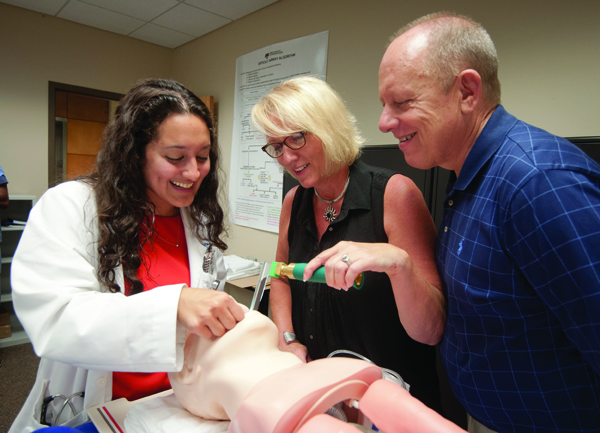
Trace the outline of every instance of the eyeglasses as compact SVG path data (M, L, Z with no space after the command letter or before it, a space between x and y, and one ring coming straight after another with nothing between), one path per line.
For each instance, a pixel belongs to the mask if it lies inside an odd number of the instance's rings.
M262 150L267 153L270 157L274 158L278 158L283 155L283 145L284 145L293 150L298 150L305 146L306 142L305 135L308 131L302 131L293 134L287 137L283 142L279 143L269 143L262 147Z

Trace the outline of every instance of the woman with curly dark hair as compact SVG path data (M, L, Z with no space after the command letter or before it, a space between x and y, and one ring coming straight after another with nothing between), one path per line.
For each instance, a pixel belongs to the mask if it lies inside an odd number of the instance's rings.
M149 79L138 83L124 96L104 133L102 146L91 174L48 190L33 208L12 264L12 285L15 310L41 360L37 378L31 393L10 432L32 431L46 424L76 426L89 421L86 408L121 397L133 400L170 388L166 372L179 371L183 364L183 347L187 331L208 338L222 335L244 317L243 309L223 290L226 273L221 251L227 247L221 238L224 231L223 212L218 200L218 172L219 156L210 112L198 97L175 80Z

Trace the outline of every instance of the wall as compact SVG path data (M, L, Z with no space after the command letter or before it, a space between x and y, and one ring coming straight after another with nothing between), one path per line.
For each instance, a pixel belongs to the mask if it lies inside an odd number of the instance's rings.
M152 44L12 6L0 3L0 164L7 174L10 194L31 194L39 197L48 187L48 82L51 81L123 94L140 78L152 76L171 77L173 50Z
M229 173L230 144L232 139L235 69L235 58L271 44L329 30L329 46L327 80L344 98L370 144L394 144L394 136L381 134L377 127L381 108L378 96L378 67L390 36L402 25L422 15L440 10L450 10L470 16L484 25L494 40L499 54L503 103L510 112L526 121L562 136L600 135L599 115L600 85L598 74L600 67L600 27L597 22L600 12L600 2L585 0L556 0L538 1L506 0L499 2L484 0L424 0L411 2L395 0L280 0L280 1L175 50L173 68L176 77L199 92L215 96L219 121L219 141L223 150L224 172ZM277 236L273 233L230 225L229 253L266 260L274 260Z
M219 141L223 151L224 193L228 191L227 179L233 123L235 61L237 57L274 43L329 30L328 82L342 94L370 144L394 143L393 136L380 133L377 126L381 108L378 96L377 70L389 37L403 24L426 13L446 9L470 15L488 29L498 48L504 104L509 111L527 121L559 135L600 135L599 116L600 27L596 22L600 12L600 2L585 0L505 1L473 0L422 0L416 3L393 0L282 0L205 36L173 50L0 3L0 165L7 171L11 193L40 195L47 187L48 80L123 94L139 78L151 76L174 76L198 94L215 96L219 125ZM230 224L229 253L266 260L274 260L277 235Z

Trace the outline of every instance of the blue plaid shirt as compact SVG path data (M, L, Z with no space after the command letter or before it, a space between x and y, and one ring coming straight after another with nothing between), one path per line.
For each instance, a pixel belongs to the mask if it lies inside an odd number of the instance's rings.
M438 241L436 258L448 304L448 318L441 346L441 358L456 396L473 417L490 428L502 432L600 432L600 166L567 141L519 121L499 106L490 119L469 154L459 176L450 179Z

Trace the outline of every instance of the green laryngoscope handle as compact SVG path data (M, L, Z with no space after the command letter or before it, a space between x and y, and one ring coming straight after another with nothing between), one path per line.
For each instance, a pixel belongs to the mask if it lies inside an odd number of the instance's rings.
M325 267L321 266L315 270L312 276L307 281L322 283L326 283L325 271ZM293 275L294 279L302 281L305 267L306 267L306 263L296 263L293 269ZM353 287L359 290L363 286L364 282L364 276L361 272L356 278Z

